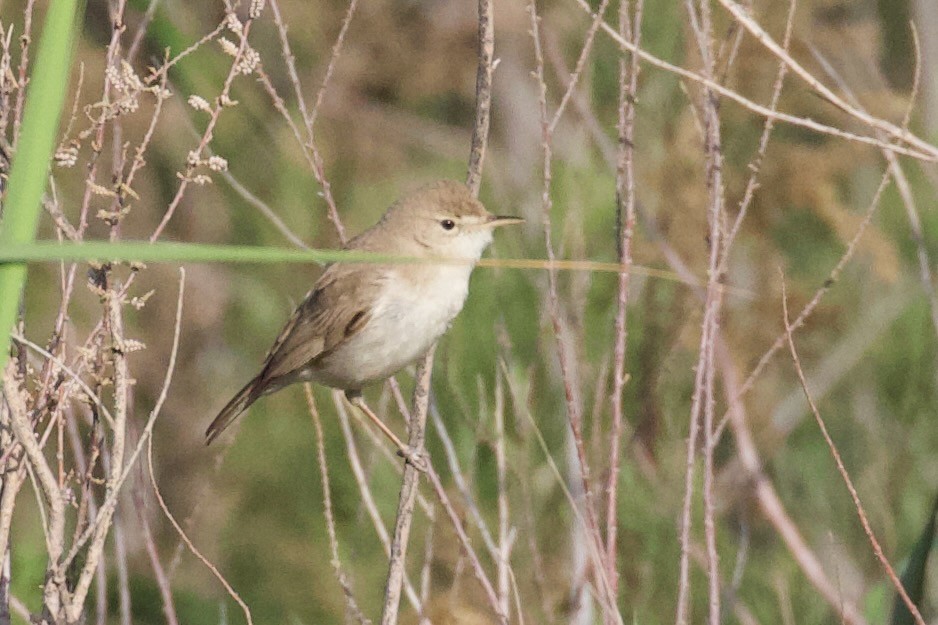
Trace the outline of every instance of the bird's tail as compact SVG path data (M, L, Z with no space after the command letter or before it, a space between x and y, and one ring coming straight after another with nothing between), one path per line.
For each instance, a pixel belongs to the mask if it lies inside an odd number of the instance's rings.
M219 413L206 430L206 437L205 444L209 445L226 429L252 404L262 395L260 375L253 379L238 392Z

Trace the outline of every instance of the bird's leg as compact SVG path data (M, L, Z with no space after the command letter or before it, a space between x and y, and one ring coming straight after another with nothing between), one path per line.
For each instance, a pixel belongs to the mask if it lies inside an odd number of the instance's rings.
M402 456L408 462L421 472L426 472L428 469L427 461L415 450L403 443L398 437L368 406L365 402L360 392L347 391L345 394L350 404L360 409L393 443L398 449L398 455Z

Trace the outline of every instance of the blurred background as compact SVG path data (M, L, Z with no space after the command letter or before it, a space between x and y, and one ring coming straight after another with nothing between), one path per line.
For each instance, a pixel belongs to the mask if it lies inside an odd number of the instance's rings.
M315 433L301 386L262 399L214 446L205 448L202 434L213 416L255 371L290 313L321 272L315 265L188 265L179 361L154 437L156 478L170 510L251 608L256 623L345 623L346 603L330 563ZM651 624L673 622L680 550L678 539L690 406L703 310L698 294L672 272L674 255L703 282L707 265L707 190L695 85L643 64L637 97L635 147L639 216L634 245L635 264L664 272L634 271L629 298L623 454L619 502L620 611L626 621ZM855 253L796 340L811 388L889 559L900 568L925 529L938 489L936 324L920 271L920 254L938 254L937 168L908 158L901 163L920 211L922 237L917 237L895 183L887 187ZM523 618L516 623L600 622L590 608L576 518L538 441L538 430L568 483L577 480L544 271L481 267L474 274L468 303L437 350L432 396L477 509L494 529L497 522L496 406L503 406L513 565ZM357 7L319 110L314 137L338 212L350 234L366 229L399 195L440 177L464 179L474 112L477 25L476 4L457 0L368 0ZM721 328L726 360L745 377L782 331L781 273L796 313L821 289L860 226L887 166L881 150L780 123L770 138L754 200L729 260ZM294 246L249 199L263 202L304 244L321 249L340 246L322 194L302 146L255 74L236 76L209 149L228 161L227 174L200 169L212 182L187 188L161 239L169 241ZM772 359L742 404L765 474L835 588L873 624L889 620L893 596L803 396L787 352ZM911 129L928 141L938 138L938 11L930 0L801 0L793 21L792 54L821 80L874 115L898 124L912 106ZM619 48L601 32L553 138L552 227L558 258L616 260L615 157ZM496 0L493 118L481 198L492 212L525 216L525 227L499 232L489 257L544 259L542 141L529 14L521 0ZM730 428L717 448L717 516L726 623L839 623L839 617L804 574L756 499ZM145 521L170 579L180 623L243 623L241 612L210 572L182 546L141 475L138 496L123 499L108 550L109 583L88 604L104 604L111 624L129 600L133 623L166 623L143 529ZM215 101L232 61L217 41L209 41L168 71L169 90L118 234L122 239L147 239L163 217L210 115L189 103L191 95ZM559 274L562 327L575 364L572 374L597 488L607 479L616 274L581 271ZM349 464L347 445L330 391L317 386L341 560L359 605L373 619L380 608L388 562ZM435 624L494 624L449 525L437 507L435 522L418 513L408 568L415 581L427 566L425 616ZM95 138L82 135L101 96L114 6L95 0L86 3L67 110L80 83L77 112L61 143L77 149L77 164L52 170L62 214L77 222ZM146 345L128 357L134 382L132 420L141 429L160 392L171 346L179 269L168 263L139 268L130 296L152 295L139 310L126 309L126 335ZM306 102L314 102L349 5L339 0L279 2ZM161 0L155 6L131 67L140 77L208 34L226 19L224 3ZM549 110L556 110L591 19L573 0L539 2ZM35 501L24 489L12 523L12 594L35 612L47 561ZM721 105L727 211L735 217L765 120L726 100ZM676 65L696 69L700 64L681 3L646 0L641 47ZM750 36L741 36L733 63L725 63L725 84L755 102L768 103L779 62ZM46 345L61 301L59 266L31 267L25 305L25 335ZM251 27L249 42L296 124L303 126L270 6ZM354 421L351 426L378 513L393 523L400 477ZM155 98L145 93L105 133L97 180L106 187L116 145L139 146L153 115ZM853 132L871 133L789 75L779 109ZM65 356L73 357L102 312L81 268L69 311ZM430 425L427 447L464 519L472 514L456 487L438 428ZM1 0L0 21L11 33L15 74L27 2ZM789 4L755 1L757 20L781 42ZM386 385L365 394L399 433L405 425ZM128 0L122 51L129 47L151 3ZM730 48L739 35L726 11L714 6L716 44ZM99 213L109 198L94 196L86 238L107 238L113 231ZM704 573L693 568L695 621L706 613ZM933 563L924 587L926 621L938 590ZM921 45L920 92L912 103L916 58L912 22ZM412 371L397 376L406 398L414 384ZM56 238L55 220L46 215L41 237ZM45 2L32 8L33 30L41 23ZM405 603L401 622L417 623L417 614ZM614 25L618 2L611 2L605 20ZM699 513L693 535L703 544ZM727 409L721 389L716 414Z

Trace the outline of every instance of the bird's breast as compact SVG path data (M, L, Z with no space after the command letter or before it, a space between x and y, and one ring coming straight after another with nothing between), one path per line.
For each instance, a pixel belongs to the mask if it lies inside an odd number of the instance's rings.
M375 297L372 315L368 322L321 364L317 377L326 384L340 388L359 388L365 384L388 377L417 360L447 329L465 303L472 266L427 266L414 273L415 266L402 266L402 270L390 274Z
M396 274L385 286L382 292L379 305L376 309L380 316L388 321L388 326L398 329L406 336L426 336L426 347L441 336L462 308L467 296L471 267L459 266L435 266L426 268L415 276L411 274Z

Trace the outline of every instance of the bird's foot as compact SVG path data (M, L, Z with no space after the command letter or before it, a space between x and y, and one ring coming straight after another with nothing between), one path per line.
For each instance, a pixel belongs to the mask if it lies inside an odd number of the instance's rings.
M422 473L427 473L429 469L429 458L425 451L423 453L413 448L407 447L409 448L400 447L397 452L398 456L404 458L406 462Z

